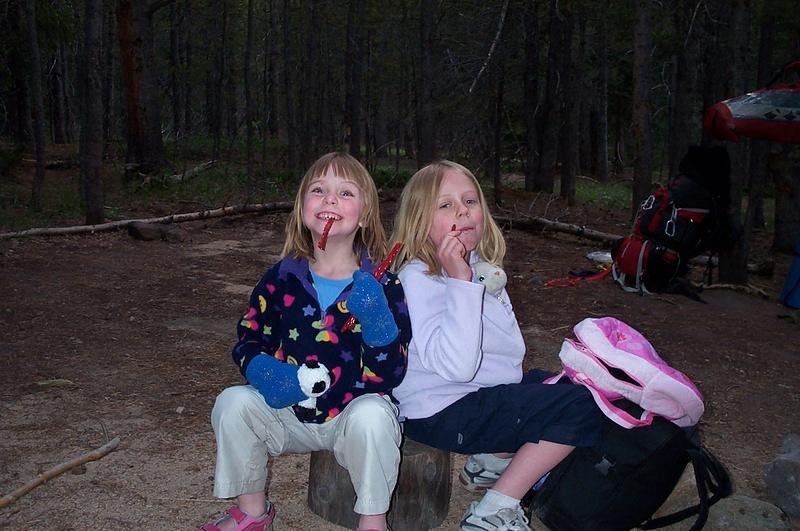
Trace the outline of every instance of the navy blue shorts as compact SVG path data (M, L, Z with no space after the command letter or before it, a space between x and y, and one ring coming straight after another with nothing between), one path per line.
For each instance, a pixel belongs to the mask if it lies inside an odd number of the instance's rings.
M464 454L514 452L527 442L537 443L542 440L579 447L594 445L600 441L602 414L585 387L569 383L552 385L540 383L553 374L540 370L527 372L520 383L500 385L481 389L465 396L433 416L423 419L407 419L404 423L404 433L410 438L433 447Z

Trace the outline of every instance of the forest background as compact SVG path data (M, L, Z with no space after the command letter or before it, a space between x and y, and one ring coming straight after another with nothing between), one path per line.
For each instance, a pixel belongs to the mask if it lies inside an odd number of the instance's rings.
M498 205L506 195L502 174L518 173L525 191L554 192L574 205L581 177L591 178L588 194L619 199L633 210L656 184L674 175L689 144L714 142L701 130L702 111L716 102L766 84L784 64L800 55L800 25L792 16L792 0L507 0L500 2L456 1L232 1L172 0L84 2L4 0L0 6L0 139L0 226L11 230L83 216L90 225L121 216L124 204L177 193L201 199L208 207L285 197L310 161L329 149L346 149L365 162L381 186L400 186L414 169L439 156L463 161L487 182ZM745 283L751 233L766 226L774 232L773 249L790 252L800 231L800 195L790 148L748 139L727 146L733 162L732 221L744 229L739 245L721 257L721 279ZM46 182L45 166L71 163L81 168L70 182ZM203 178L167 191L168 184L205 161ZM28 180L10 170L32 152L36 170Z
M588 316L615 315L643 331L669 363L687 373L702 389L708 407L700 425L704 442L730 468L738 493L772 501L762 471L800 421L797 325L776 301L800 230L800 155L796 147L750 139L724 144L733 162L730 222L742 232L738 245L720 257L719 279L728 287L749 282L770 296L762 299L738 290L703 290L705 305L678 295L634 296L610 281L549 289L546 280L586 266L585 255L598 249L598 242L524 227L532 215L624 235L640 199L673 175L688 145L717 143L702 131L702 112L714 103L765 85L787 62L800 58L800 25L794 0L413 0L236 0L0 0L0 364L0 490L7 493L48 468L114 434L122 439L119 450L92 465L59 477L3 511L8 526L31 529L163 528L166 514L176 527L193 528L224 507L212 497L214 441L208 417L216 393L242 379L228 357L236 323L256 279L280 253L286 207L305 168L324 151L347 150L364 162L380 187L384 220L390 223L399 190L418 167L440 156L456 160L476 171L498 216L507 217L509 292L528 347L524 366L557 369L559 348L571 325ZM51 237L9 236L33 227L62 227L211 210L226 206L284 203L279 212L185 222L182 242L140 242L120 233ZM270 485L282 529L331 529L306 508L307 456L279 458ZM458 523L472 494L454 486L444 530ZM751 266L772 262L771 276L754 278ZM734 505L719 510L725 515L747 512ZM463 456L454 456L454 471L463 465Z

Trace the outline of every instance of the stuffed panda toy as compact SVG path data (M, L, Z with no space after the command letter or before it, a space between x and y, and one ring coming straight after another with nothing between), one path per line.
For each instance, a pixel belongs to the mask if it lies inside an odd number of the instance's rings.
M331 383L330 373L324 364L314 361L309 361L299 366L297 373L298 382L302 392L308 397L297 404L301 408L316 410L316 399L327 391Z
M507 276L503 269L496 265L483 261L479 261L472 265L473 273L473 282L483 284L486 288L486 292L493 296L498 297L507 283Z

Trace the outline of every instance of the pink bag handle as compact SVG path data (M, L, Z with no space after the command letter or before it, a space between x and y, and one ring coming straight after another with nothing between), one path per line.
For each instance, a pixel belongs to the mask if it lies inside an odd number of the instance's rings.
M585 386L592 395L596 403L603 413L611 420L624 428L628 429L639 427L648 426L652 424L654 417L654 413L644 410L640 418L637 418L616 406L601 393L594 388L591 380L581 373L575 372L571 379L574 383ZM554 384L567 374L564 371L552 377L545 379L542 383L549 384Z

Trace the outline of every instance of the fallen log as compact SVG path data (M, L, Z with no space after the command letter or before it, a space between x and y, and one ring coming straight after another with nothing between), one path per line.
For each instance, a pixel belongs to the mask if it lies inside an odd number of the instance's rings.
M38 486L58 476L71 469L88 462L98 460L117 448L120 441L119 437L116 437L104 445L78 457L55 466L40 474L20 487L11 492L11 493L0 498L0 509L5 507L16 501Z
M141 185L144 186L155 180L167 183L174 183L188 180L193 177L217 164L218 160L210 160L200 164L193 168L180 173L161 177L156 177L146 176Z
M120 220L101 224L64 227L40 228L33 228L15 232L0 233L0 240L21 237L41 235L58 235L103 232L123 228L134 222L153 223L174 223L207 219L238 214L274 211L290 211L293 207L293 203L288 201L232 206L190 213L176 214L154 218Z
M526 230L544 230L548 229L571 234L610 245L615 241L623 237L622 236L589 229L584 226L555 221L540 217L511 218L499 216L493 217L500 225L507 225L512 228L516 228Z

